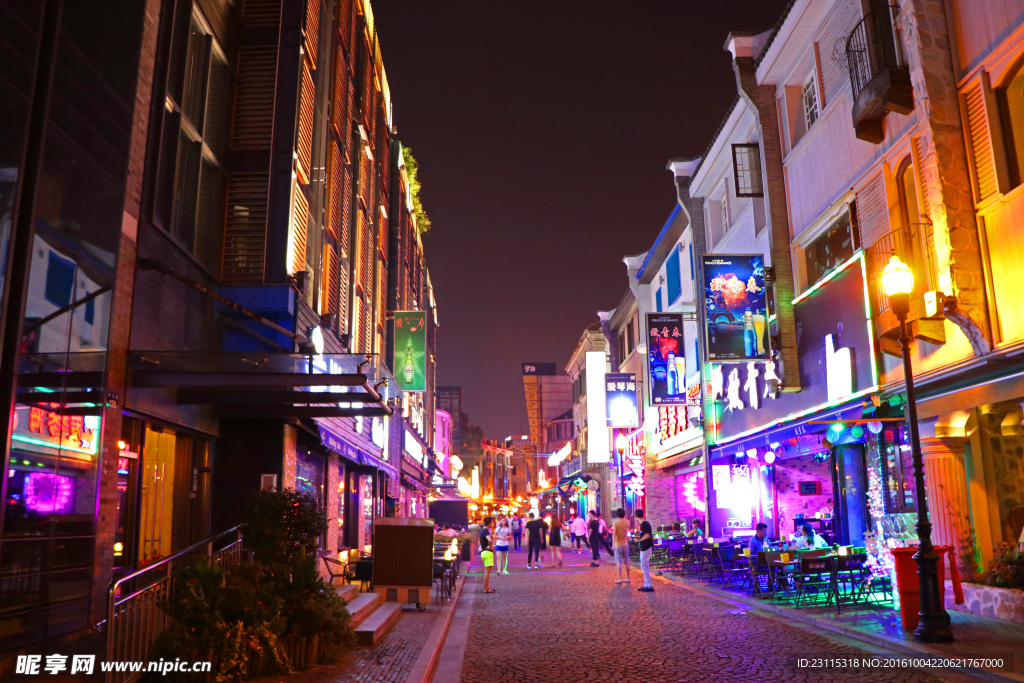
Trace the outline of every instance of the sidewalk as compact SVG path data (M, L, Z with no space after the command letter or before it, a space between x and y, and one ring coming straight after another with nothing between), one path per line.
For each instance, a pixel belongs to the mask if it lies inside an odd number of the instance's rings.
M843 613L837 615L834 608L822 607L797 608L750 596L746 592L709 587L706 583L671 575L656 573L655 577L663 581L681 585L690 590L749 605L754 608L889 650L906 654L937 657L959 655L976 657L999 656L1012 659L1012 670L978 669L957 670L980 680L1002 683L1024 683L1024 626L1003 621L950 610L951 628L956 639L952 644L927 644L914 642L911 632L903 630L898 613L885 606L844 607Z

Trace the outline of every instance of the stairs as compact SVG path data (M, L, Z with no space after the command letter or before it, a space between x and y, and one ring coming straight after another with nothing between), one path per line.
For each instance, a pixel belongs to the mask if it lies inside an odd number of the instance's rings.
M349 603L346 608L351 616L354 625L358 643L365 646L371 646L382 640L402 616L402 604L397 602L385 602L381 593L357 593L357 586L347 585L338 588L338 594Z

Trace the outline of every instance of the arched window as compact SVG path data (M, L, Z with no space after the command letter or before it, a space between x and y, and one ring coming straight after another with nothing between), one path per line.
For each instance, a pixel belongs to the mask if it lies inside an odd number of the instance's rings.
M1022 169L1024 162L1024 63L1022 63L1007 87L997 91L1000 108L1000 116L1002 120L1002 130L1004 137L1011 186L1015 187L1021 183Z
M900 162L895 178L898 192L901 223L903 230L897 233L898 237L895 246L897 253L904 262L911 266L914 271L921 289L925 289L931 280L931 268L927 255L931 251L926 247L932 241L931 225L922 217L919 204L916 174L912 159L909 155Z

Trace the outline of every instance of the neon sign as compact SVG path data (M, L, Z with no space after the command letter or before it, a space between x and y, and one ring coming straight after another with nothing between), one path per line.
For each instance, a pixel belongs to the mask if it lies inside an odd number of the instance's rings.
M26 444L90 455L98 452L97 434L99 425L99 416L63 415L43 407L31 406L17 406L15 415L13 440ZM61 404L50 404L50 408L59 409Z
M50 473L34 472L26 475L24 479L24 500L26 508L31 511L42 514L58 513L66 509L70 503L73 492L73 480L69 477Z
M623 456L624 467L633 475L626 488L632 492L639 497L644 495L646 479L645 474L647 450L643 430L638 430L628 437Z

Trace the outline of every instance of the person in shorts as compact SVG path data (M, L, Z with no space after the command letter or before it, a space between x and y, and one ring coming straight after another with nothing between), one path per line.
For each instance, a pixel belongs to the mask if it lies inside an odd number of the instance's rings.
M644 510L638 508L635 512L635 517L640 521L638 542L640 553L640 565L644 580L644 585L636 590L643 592L654 592L653 584L650 572L650 563L654 544L653 529L649 521L645 519L645 515Z
M511 531L509 527L509 521L506 517L501 516L498 521L493 533L495 549L497 573L507 575L510 573L507 569L508 562L509 542L511 535Z
M614 582L617 584L630 583L630 570L628 558L628 523L625 519L625 510L619 507L615 512L615 520L612 525L612 535L614 554L619 579ZM622 577L624 572L625 578Z
M489 581L492 569L494 565L494 555L491 545L491 537L493 522L493 518L489 516L484 518L483 524L479 533L479 540L484 571L483 593L495 593L496 591L490 587Z

